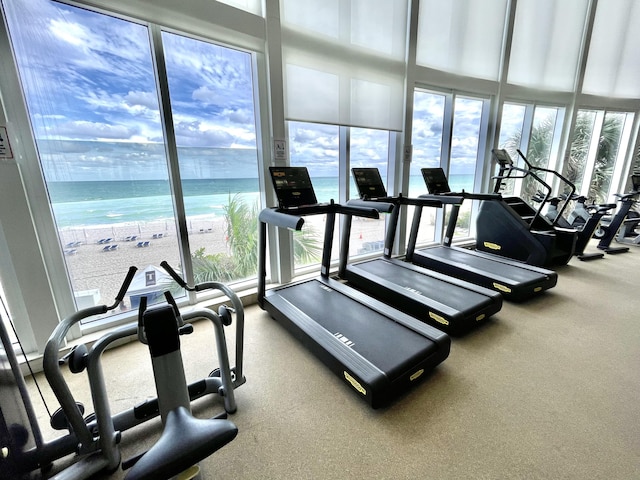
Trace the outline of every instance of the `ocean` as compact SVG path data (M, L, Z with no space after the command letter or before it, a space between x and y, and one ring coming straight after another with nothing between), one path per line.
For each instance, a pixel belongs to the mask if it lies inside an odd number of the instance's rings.
M174 213L168 180L136 180L132 181L49 181L47 186L58 229L140 223L173 219ZM183 180L183 194L187 217L222 216L230 198L238 193L245 202L257 202L259 198L259 186L257 178L236 178L234 179L193 179ZM323 202L338 198L338 182L336 177L319 177L313 179L314 187L318 201ZM473 185L473 175L450 175L449 182L452 190L458 191L462 189L471 190ZM427 193L422 176L411 176L409 192Z

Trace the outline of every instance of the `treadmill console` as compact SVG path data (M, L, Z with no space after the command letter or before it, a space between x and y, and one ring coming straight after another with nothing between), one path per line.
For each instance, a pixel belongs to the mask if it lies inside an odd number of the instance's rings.
M388 196L378 169L376 168L352 168L352 171L359 195L361 199L383 198Z
M513 165L513 161L507 150L503 149L493 149L492 152L498 163L502 165L509 165L509 166Z
M297 208L303 206L318 204L317 199L306 167L275 167L271 166L269 169L278 202L279 208Z
M451 193L451 191L444 170L440 167L435 168L422 168L421 171L429 193L433 195Z

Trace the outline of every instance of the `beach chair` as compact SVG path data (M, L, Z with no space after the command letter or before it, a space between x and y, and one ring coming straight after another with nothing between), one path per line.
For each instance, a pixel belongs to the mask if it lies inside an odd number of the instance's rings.
M145 242L141 241L137 243L136 246L136 247L140 248L144 246L144 243Z
M108 245L107 245L102 248L102 252L106 252L110 251L111 247Z

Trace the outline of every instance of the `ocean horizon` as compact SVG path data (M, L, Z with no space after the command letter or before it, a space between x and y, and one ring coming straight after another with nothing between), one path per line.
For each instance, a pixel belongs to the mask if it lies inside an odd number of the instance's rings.
M168 180L110 180L106 181L51 181L47 183L51 203L58 229L97 227L144 223L174 219L174 209ZM223 179L187 179L182 181L183 195L187 217L216 217L223 216L230 199L237 195L245 202L259 202L259 183L257 178L225 178ZM323 202L338 198L338 177L318 177L313 179L314 187L318 201ZM457 191L463 189L470 190L473 184L473 175L454 175L449 178L451 189ZM410 177L409 192L427 192L421 175Z

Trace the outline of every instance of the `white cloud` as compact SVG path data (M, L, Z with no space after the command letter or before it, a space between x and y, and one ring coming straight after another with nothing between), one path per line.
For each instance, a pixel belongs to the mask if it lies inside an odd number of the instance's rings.
M158 110L158 98L156 93L147 91L130 91L124 98L127 104L131 106L141 106L151 110Z
M72 121L57 125L53 133L67 138L84 139L107 139L111 140L116 139L130 138L136 132L122 125L115 125L95 122L83 121Z

